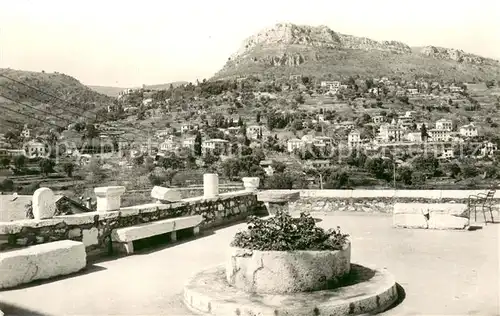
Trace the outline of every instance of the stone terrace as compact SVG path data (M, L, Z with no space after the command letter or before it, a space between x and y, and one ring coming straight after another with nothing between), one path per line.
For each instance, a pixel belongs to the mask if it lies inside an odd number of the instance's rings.
M388 268L407 293L403 302L384 314L391 315L499 315L499 261L499 225L489 225L480 230L472 231L440 231L391 229L391 216L386 214L314 213L315 217L322 219L318 225L327 228L339 225L352 236L352 261ZM97 263L89 267L86 273L57 280L30 285L23 288L0 292L0 307L7 315L11 313L26 314L25 310L8 307L12 304L47 315L191 315L183 306L181 299L182 287L187 278L198 270L223 262L229 241L236 231L245 228L244 223L206 233L204 237L171 246L139 253L133 256Z
M183 285L191 275L200 270L224 262L228 246L235 233L246 225L238 224L224 228L219 227L261 212L262 206L256 191L256 183L247 179L243 191L220 194L207 189L204 196L164 204L160 202L130 207L120 207L119 194L123 193L121 188L99 188L103 198L97 212L67 216L42 217L35 211L35 219L0 224L0 253L29 245L69 239L81 242L85 245L89 264L85 270L75 275L31 283L22 287L0 291L0 308L6 315L38 313L48 315L190 315L181 302ZM460 314L497 315L499 311L499 224L489 224L478 230L466 231L397 229L393 227L392 209L395 203L465 203L468 196L483 191L466 191L316 190L300 191L300 199L289 203L292 212L307 210L320 220L319 225L325 228L340 227L352 236L352 262L386 268L392 273L407 294L402 303L386 313L390 315L441 314ZM91 253L101 253L108 248L110 232L114 229L188 215L203 215L201 236L159 248L140 251L129 257L113 257L96 262ZM207 182L207 188L217 186L217 176ZM497 193L494 200L496 205L500 197Z

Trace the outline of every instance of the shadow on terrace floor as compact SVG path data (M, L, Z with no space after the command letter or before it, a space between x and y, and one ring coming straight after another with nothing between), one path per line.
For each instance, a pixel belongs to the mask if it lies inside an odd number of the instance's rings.
M0 309L4 314L6 316L29 316L27 315L34 316L49 316L49 314L46 314L38 312L15 305L7 303L1 302L0 303Z

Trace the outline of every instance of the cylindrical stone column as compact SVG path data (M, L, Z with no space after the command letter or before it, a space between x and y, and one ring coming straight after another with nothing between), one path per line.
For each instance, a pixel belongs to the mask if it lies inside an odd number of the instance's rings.
M204 197L209 198L213 197L217 197L219 194L219 182L218 175L216 174L204 174Z

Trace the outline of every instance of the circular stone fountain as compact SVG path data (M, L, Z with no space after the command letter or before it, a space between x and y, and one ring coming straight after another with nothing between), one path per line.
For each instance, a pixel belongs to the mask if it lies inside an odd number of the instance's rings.
M351 263L351 245L348 241L341 250L314 251L262 251L231 247L226 263L198 272L187 283L184 288L184 303L193 312L200 315L270 316L341 315L355 315L382 312L391 306L399 297L394 277L388 271Z

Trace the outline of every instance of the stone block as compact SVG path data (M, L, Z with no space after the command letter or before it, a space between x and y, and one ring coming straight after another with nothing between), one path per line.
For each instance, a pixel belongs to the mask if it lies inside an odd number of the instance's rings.
M48 188L39 188L34 192L33 197L33 211L34 219L37 220L45 219L49 219L53 217L56 211L55 197L53 191Z
M97 228L95 227L90 228L92 229L83 229L82 232L82 241L86 247L93 245L97 245L99 243L98 238L99 232Z
M429 215L428 228L431 229L466 229L469 225L469 220L466 218L451 215L443 214L436 214L432 213Z
M79 271L86 266L86 255L84 243L80 242L68 240L63 240L39 245L31 246L22 249L5 252L0 253L0 289L8 288L31 282L35 280L47 279L55 276L66 275Z
M257 191L260 183L260 178L256 177L243 177L242 180L243 181L245 190L248 191L252 192Z
M451 203L397 203L394 205L393 220L393 226L403 228L443 229L466 229L469 224L469 220L466 218L457 216L464 213L467 209L467 204Z
M109 187L99 187L94 189L97 201L97 211L100 212L114 211L120 209L121 201L121 196L125 191L125 187L121 186L111 186Z
M161 202L177 202L181 200L182 200L182 198L181 194L178 190L159 186L155 186L152 190L151 193L151 197L160 201Z
M113 242L128 242L141 239L163 234L174 231L197 226L201 223L203 219L201 215L194 215L196 216L191 216L175 218L152 222L145 223L134 226L121 228L113 230L111 236Z

